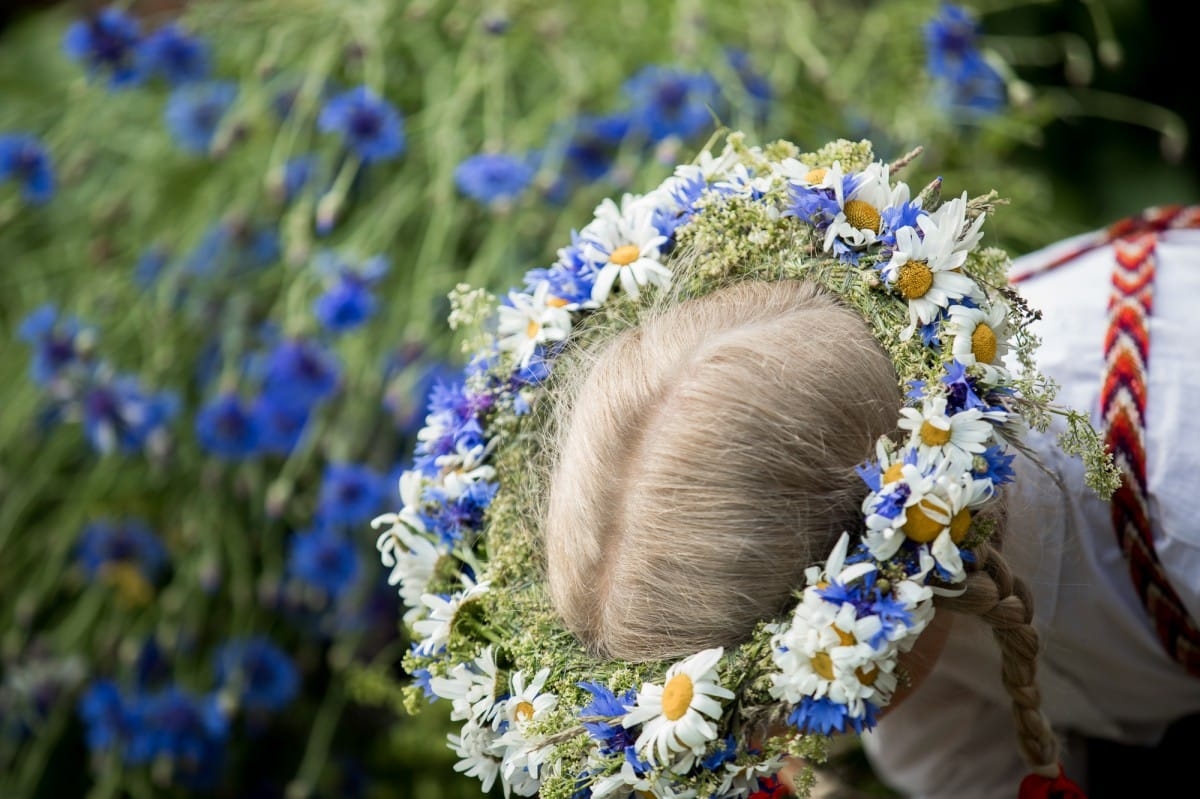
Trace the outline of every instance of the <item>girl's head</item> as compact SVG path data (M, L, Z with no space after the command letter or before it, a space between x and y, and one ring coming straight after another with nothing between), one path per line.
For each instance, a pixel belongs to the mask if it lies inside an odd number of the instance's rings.
M583 364L564 404L544 527L551 594L568 627L598 654L632 661L682 656L706 647L739 643L760 620L783 613L807 566L824 560L840 532L860 525L863 485L854 468L871 454L876 439L893 428L900 395L895 371L859 315L809 283L746 281L670 307L605 344Z

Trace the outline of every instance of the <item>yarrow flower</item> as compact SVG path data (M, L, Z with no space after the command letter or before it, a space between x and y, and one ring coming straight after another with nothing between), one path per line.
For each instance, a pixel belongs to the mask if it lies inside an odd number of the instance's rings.
M516 156L500 153L482 153L467 158L456 167L454 174L456 186L466 196L485 205L497 206L514 200L531 184L534 174L534 168L528 161Z
M33 205L43 204L51 199L55 190L55 172L49 155L42 142L32 135L23 133L0 133L0 182L10 180L16 183L24 200Z
M395 108L369 88L364 86L347 91L328 100L320 112L318 119L318 127L322 132L339 134L348 148L365 164L395 158L403 153L406 145L403 118Z

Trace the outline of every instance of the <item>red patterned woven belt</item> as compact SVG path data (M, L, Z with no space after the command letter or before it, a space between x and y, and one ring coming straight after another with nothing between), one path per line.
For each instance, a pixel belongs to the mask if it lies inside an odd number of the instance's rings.
M1110 512L1116 536L1129 565L1131 578L1167 652L1193 675L1200 677L1200 628L1192 619L1168 580L1155 549L1147 499L1145 429L1150 342L1148 320L1152 312L1157 243L1161 232L1171 229L1200 228L1200 206L1169 206L1149 208L1140 215L1115 223L1058 258L1011 279L1014 284L1069 262L1094 248L1112 244L1116 257L1108 307L1109 323L1104 345L1106 368L1100 400L1104 440L1122 474L1121 484L1111 499Z

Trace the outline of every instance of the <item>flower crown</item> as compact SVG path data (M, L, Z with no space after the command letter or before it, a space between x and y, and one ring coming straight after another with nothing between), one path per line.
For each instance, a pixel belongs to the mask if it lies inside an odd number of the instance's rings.
M940 201L940 180L915 195L893 176L911 157L890 165L875 160L870 142L837 141L806 155L785 140L754 148L733 132L718 155L706 150L648 194L605 200L550 267L531 270L503 301L464 285L452 293L451 327L469 332L463 347L474 353L461 382L434 388L411 468L400 477L401 511L376 518L379 552L404 601L414 643L403 664L414 679L407 698L413 708L421 695L450 702L457 770L478 778L486 792L499 780L506 796L579 797L766 797L786 756L822 761L829 735L871 729L903 677L896 665L933 617L933 595L960 591L975 548L993 533L986 514L976 515L1013 478L1012 463L1027 427L1046 429L1052 410L1069 419L1063 447L1085 457L1097 490L1111 490L1112 472L1084 416L1052 406L1055 386L1033 368L1032 314L1005 284L1008 257L979 243L996 195ZM907 394L895 434L879 438L874 458L858 468L864 491L861 529L843 534L825 564L811 567L788 617L764 621L740 647L703 650L678 662L628 663L593 659L554 615L541 570L543 550L529 510L546 417L542 401L554 388L554 360L566 345L635 321L656 292L694 297L738 279L813 279L859 311L893 361Z

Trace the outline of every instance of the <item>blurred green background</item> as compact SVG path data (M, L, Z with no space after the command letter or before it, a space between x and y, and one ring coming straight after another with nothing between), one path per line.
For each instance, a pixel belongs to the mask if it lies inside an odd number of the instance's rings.
M1200 111L1188 64L1191 33L1168 2L982 2L965 4L981 25L961 46L988 55L980 95L947 84L931 71L925 29L942 7L926 0L731 3L726 0L627 0L610 4L508 0L207 0L191 3L8 2L0 11L0 135L32 136L53 168L53 188L44 202L25 197L20 181L33 162L0 159L0 678L0 796L454 797L479 795L479 782L455 772L443 702L410 716L403 706L404 611L377 553L370 518L397 507L395 478L411 457L430 385L458 374L459 354L444 325L446 292L460 281L502 292L532 267L549 266L603 197L652 189L677 161L689 160L723 123L756 141L787 138L810 150L833 138L872 138L882 159L926 148L904 177L915 187L941 175L950 193L998 191L1013 201L988 222L989 241L1017 254L1161 203L1200 203ZM110 7L124 10L146 38L172 24L207 54L190 80L158 72L121 87L63 43L74 24ZM400 130L370 133L388 153L364 162L343 120L321 121L335 99L364 86L375 94L375 122L394 112ZM91 35L84 50L95 59L138 48ZM189 92L217 81L232 88L206 105ZM491 171L464 169L478 155L503 157ZM229 644L266 641L253 658ZM858 760L838 777L867 780ZM279 387L304 407L279 405Z

